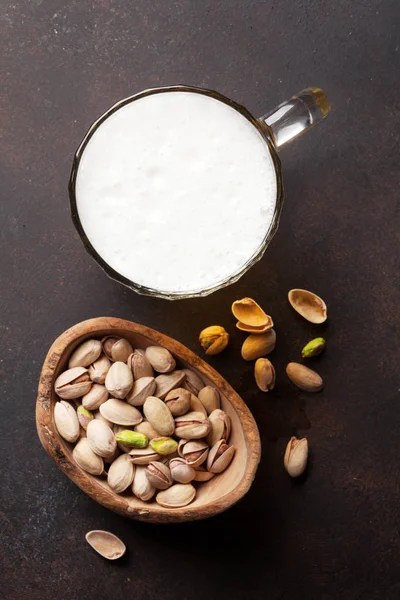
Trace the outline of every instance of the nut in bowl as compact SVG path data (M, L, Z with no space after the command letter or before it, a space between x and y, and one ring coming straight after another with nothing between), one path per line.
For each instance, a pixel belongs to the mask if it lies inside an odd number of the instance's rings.
M104 506L127 517L156 522L178 522L206 518L222 512L241 499L251 487L260 458L260 440L257 426L247 406L223 378L206 363L180 343L156 331L131 322L113 318L96 318L77 324L59 337L51 347L44 363L40 379L36 411L38 434L45 449L67 475L92 498ZM121 360L110 360L111 378L106 375L104 385L109 388L107 396L94 411L86 410L84 421L74 417L65 403L72 407L81 405L83 396L88 395L87 374L92 374L89 366L65 376L71 356L87 340L102 340L106 338L125 339L131 345L136 357L140 356L141 374L146 373L149 380L153 368L157 387L149 386L148 398L136 399L134 407L129 402L135 381L122 365L127 365ZM216 409L229 425L221 435L229 435L229 439L218 438L212 448L207 441L211 428L206 408L202 413L188 405L186 414L173 416L168 407L175 388L180 398L184 396L186 383L199 393L202 386L218 390L220 408ZM166 349L176 363L173 370L161 375L156 368L165 368L167 353L146 350L155 346ZM154 471L160 471L171 492L167 494L154 486ZM196 455L189 468L183 469L186 458L182 447L187 445ZM60 400L54 388L66 396L56 423L55 408ZM180 453L165 454L169 448L176 449L179 442L182 449ZM211 474L207 466L207 453L213 456ZM77 421L80 425L80 437L76 438ZM197 454L201 454L201 464L197 465ZM85 448L79 443L83 439L87 440ZM133 360L127 362L133 372ZM82 451L73 453L78 444ZM69 435L70 423L75 430ZM105 467L99 476L101 462ZM154 438L153 431L158 431L158 438ZM116 391L117 398L109 403ZM118 459L125 454L131 458ZM175 460L170 470L169 462ZM93 385L99 385L94 378Z

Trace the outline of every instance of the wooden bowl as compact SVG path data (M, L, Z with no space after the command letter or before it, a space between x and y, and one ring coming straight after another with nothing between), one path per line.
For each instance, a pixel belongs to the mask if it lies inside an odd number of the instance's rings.
M36 419L38 434L44 448L62 470L84 491L92 498L104 506L126 517L155 522L180 522L206 518L222 512L240 500L248 491L254 479L261 453L260 439L258 429L254 419L247 406L233 389L215 370L187 348L175 340L147 327L125 320L109 317L100 317L81 322L64 332L52 345L43 364L40 378L36 408ZM162 345L173 353L179 365L194 369L206 383L217 387L221 394L221 406L232 419L232 433L229 441L237 447L234 459L226 471L207 482L199 485L195 501L186 507L175 509L167 509L154 502L145 503L127 492L123 495L118 495L111 490L103 478L90 475L81 469L72 458L73 445L63 440L58 433L54 421L54 405L57 399L54 389L54 380L67 366L68 358L77 345L91 337L101 338L106 335L113 335L127 338L135 348L144 348L150 345Z

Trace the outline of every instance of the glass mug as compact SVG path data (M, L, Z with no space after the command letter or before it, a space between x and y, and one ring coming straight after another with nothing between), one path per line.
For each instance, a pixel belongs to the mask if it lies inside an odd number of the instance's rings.
M260 118L253 117L246 108L217 92L201 88L179 85L146 90L123 100L114 105L91 126L75 154L69 184L69 191L72 219L79 235L87 251L109 277L123 284L138 293L171 300L204 296L234 283L262 258L269 244L277 230L284 197L281 172L281 165L278 153L281 148L311 128L326 117L330 110L330 103L327 96L321 89L312 87L305 89ZM268 146L275 170L277 190L273 218L258 249L244 265L224 279L206 288L193 291L165 291L154 289L130 280L110 266L94 247L85 232L79 215L76 196L76 185L78 169L87 144L95 132L108 118L125 105L147 96L172 91L202 94L226 104L240 113L257 129Z

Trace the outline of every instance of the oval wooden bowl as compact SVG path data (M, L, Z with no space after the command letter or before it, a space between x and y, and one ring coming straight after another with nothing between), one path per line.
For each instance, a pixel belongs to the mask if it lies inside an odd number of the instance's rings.
M44 448L62 470L88 495L102 505L126 517L155 522L181 522L206 518L222 512L240 500L248 491L254 479L261 453L260 437L256 423L247 406L227 382L208 364L179 342L147 327L125 320L109 317L100 317L81 322L64 332L52 345L43 364L40 378L36 408L36 422L39 437ZM76 346L88 338L95 337L99 338L110 334L128 338L135 348L144 348L150 345L162 345L173 353L179 365L193 368L206 383L217 387L221 394L221 405L232 419L232 431L230 441L237 448L234 459L229 467L225 472L198 486L198 491L195 501L186 507L172 510L160 506L154 502L148 503L143 502L127 492L126 495L118 495L111 490L103 478L90 475L81 469L72 458L73 445L63 440L58 434L54 421L54 405L57 400L54 390L54 381L61 372L66 369L69 356Z

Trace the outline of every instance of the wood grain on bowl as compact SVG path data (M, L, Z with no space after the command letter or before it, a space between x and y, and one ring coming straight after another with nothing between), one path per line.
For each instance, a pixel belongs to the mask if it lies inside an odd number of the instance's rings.
M42 444L48 453L63 471L84 491L92 498L104 506L126 517L155 522L177 522L201 519L213 516L225 510L237 502L247 493L254 479L261 453L259 432L253 417L244 402L226 381L214 369L186 347L175 340L147 327L125 320L109 317L100 317L81 322L64 332L51 346L43 365L40 377L36 409L36 419L38 434ZM57 399L54 389L55 378L67 367L69 358L76 347L86 339L95 338L99 339L108 335L127 338L135 348L145 348L152 345L160 345L172 352L180 367L194 369L207 385L214 385L219 389L221 396L221 407L230 417L232 421L231 443L237 447L234 459L227 470L201 486L193 503L183 508L171 509L155 503L147 504L131 494L119 495L113 492L104 479L90 475L84 471L77 465L72 456L73 446L61 438L56 429L54 419L54 406Z

